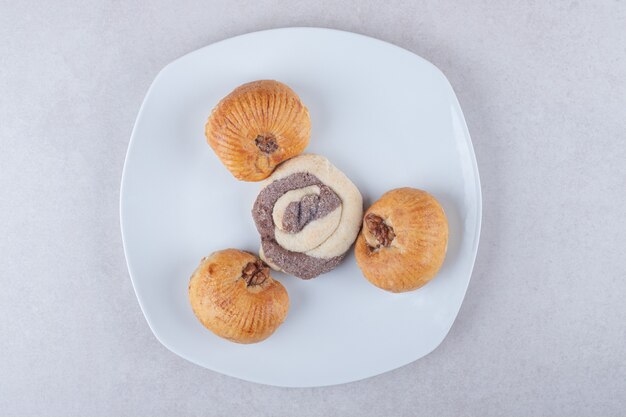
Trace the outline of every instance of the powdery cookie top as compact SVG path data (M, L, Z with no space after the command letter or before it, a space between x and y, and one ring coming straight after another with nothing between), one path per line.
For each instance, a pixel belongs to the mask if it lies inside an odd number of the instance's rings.
M286 160L301 153L309 143L310 129L310 119L308 111L294 91L284 84L271 80L260 80L241 85L221 100L213 110L206 123L205 132L207 141L227 169L238 179L246 181L259 181L268 177L277 165Z
M252 213L257 229L261 236L261 257L272 267L304 279L310 279L335 268L352 245L359 231L362 215L362 197L356 186L324 157L312 154L306 154L291 159L280 165L269 178L262 183L262 188L254 204Z

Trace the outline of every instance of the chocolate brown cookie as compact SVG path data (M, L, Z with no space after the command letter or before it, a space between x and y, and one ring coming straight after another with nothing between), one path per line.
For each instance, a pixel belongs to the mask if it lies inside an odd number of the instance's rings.
M362 214L362 197L355 185L325 158L318 155L306 154L291 159L280 165L265 182L253 206L252 214L261 238L261 247L260 256L272 267L303 279L310 279L335 268L343 258L357 236L360 226Z

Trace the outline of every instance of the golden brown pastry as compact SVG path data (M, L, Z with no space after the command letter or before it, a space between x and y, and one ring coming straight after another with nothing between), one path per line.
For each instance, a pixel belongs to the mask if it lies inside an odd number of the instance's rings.
M356 242L355 253L357 262L365 277L373 284L382 289L393 292L404 292L416 289L426 284L436 275L443 263L447 247L448 237L448 224L444 211L436 199L426 192L411 188L402 188L388 191L366 211L362 229Z
M205 133L208 142L227 169L238 179L246 181L259 181L269 176L278 164L301 153L309 143L311 125L308 111L294 91L284 84L271 80L260 80L241 85L221 100L213 110L206 125Z
M191 278L189 285L189 297L192 308L196 316L205 327L217 335L237 343L254 343L266 339L279 327L286 317L289 307L289 297L283 285L271 277L267 265L257 257L249 253L234 249L228 249L212 253L203 259Z

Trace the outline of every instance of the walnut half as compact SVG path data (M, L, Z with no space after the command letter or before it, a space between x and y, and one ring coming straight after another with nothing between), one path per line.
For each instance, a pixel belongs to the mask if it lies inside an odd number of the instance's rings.
M386 224L384 220L379 216L370 213L364 218L365 224L369 231L375 238L377 242L377 246L370 246L371 250L379 249L382 245L384 247L389 247L395 238L396 236L394 231L392 227Z
M278 149L278 145L273 135L258 135L255 140L256 145L260 151L266 154L270 154L274 152Z
M242 274L241 278L245 280L248 287L262 284L268 278L269 274L269 269L267 265L259 260L254 262L249 262L242 270Z

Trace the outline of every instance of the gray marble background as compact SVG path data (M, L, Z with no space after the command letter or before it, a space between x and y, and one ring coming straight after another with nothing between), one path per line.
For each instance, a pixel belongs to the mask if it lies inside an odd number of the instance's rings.
M4 416L201 416L427 415L450 416L626 416L626 2L617 0L546 2L444 1L440 2L319 1L141 2L96 1L70 2L0 1L0 375L0 414ZM362 33L397 44L428 59L444 70L459 96L474 142L483 184L484 216L481 246L467 296L449 336L434 353L408 366L361 382L319 389L281 389L244 382L197 367L166 350L151 334L135 298L125 264L119 228L118 195L124 157L134 119L151 80L163 66L183 54L213 42L250 31L287 26L323 26Z

